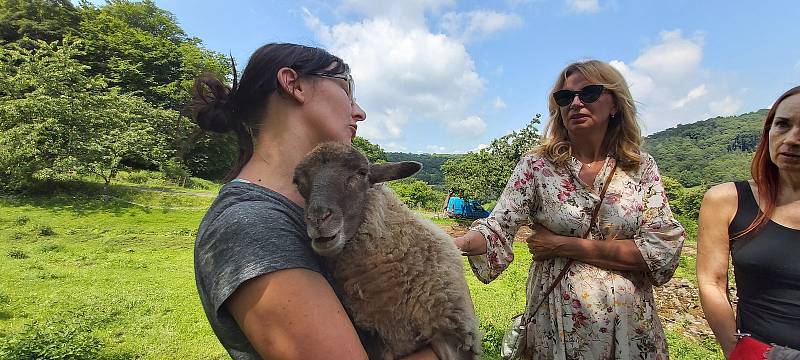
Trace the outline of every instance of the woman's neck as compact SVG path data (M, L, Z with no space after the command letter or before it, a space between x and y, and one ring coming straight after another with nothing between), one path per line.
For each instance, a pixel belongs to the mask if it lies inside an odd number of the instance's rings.
M605 132L602 133L596 132L594 133L570 134L570 143L572 151L572 156L584 163L594 162L605 158L607 154L606 144L604 142Z
M796 171L792 172L779 170L779 180L778 185L779 189L778 194L782 201L778 201L786 203L800 200L800 171Z
M304 201L297 191L292 181L295 167L300 163L307 153L313 149L313 144L300 140L309 138L306 134L300 134L289 129L282 129L286 131L277 131L273 133L268 131L259 132L257 143L254 149L254 154L239 174L239 177L258 185L266 187L285 196L292 201L303 207Z

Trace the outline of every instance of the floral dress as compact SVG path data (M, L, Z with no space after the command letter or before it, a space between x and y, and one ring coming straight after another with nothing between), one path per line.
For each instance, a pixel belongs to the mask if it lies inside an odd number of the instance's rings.
M652 286L662 285L671 278L678 265L685 234L683 227L673 218L654 158L642 153L642 160L637 170L627 171L617 168L611 180L600 208L597 224L590 232L589 239L600 241L625 241L613 239L631 239L640 251L650 270L642 272L610 270L575 261L527 327L528 352L536 359L668 359L666 339L654 304ZM556 234L574 237L582 237L589 226L592 211L599 200L599 194L616 160L608 156L592 185L585 184L578 176L582 164L573 157L566 168L557 166L539 154L532 154L521 158L490 216L475 222L471 229L481 232L487 240L487 254L468 257L473 271L484 284L493 281L513 260L512 241L520 226L536 221ZM555 258L531 263L527 283L527 305L532 307L539 303L542 296L569 259Z

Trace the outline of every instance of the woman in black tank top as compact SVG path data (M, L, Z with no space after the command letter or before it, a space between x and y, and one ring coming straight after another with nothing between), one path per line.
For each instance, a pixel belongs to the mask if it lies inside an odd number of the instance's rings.
M787 91L775 102L767 116L761 138L751 166L753 180L721 184L711 188L706 194L701 207L698 237L697 272L702 306L707 320L727 358L740 358L742 348L757 349L761 357L792 356L786 358L800 358L800 335L800 86ZM738 300L736 315L729 302L727 290L728 263L732 259L736 283ZM737 332L752 336L738 342ZM753 339L764 343L750 348ZM769 351L771 345L778 345Z

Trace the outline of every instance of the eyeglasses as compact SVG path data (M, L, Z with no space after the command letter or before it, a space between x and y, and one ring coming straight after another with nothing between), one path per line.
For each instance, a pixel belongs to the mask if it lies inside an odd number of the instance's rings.
M578 91L566 90L566 89L557 91L553 93L553 98L558 105L562 107L566 106L573 102L575 96L577 95L582 103L592 103L598 100L605 88L604 86L595 84L596 85L589 85Z
M348 96L350 100L354 105L355 99L354 94L355 86L354 81L350 73L344 74L335 74L324 72L316 72L308 74L311 75L330 78L344 80L346 81L348 86L347 91Z

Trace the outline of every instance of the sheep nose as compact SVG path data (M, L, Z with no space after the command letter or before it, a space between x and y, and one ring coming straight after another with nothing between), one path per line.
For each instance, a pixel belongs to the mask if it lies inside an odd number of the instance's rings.
M314 207L310 208L306 217L308 221L317 224L322 224L328 220L332 216L332 211L330 208L322 207Z

